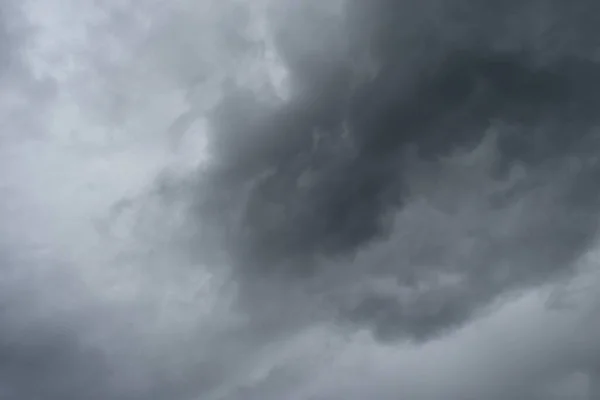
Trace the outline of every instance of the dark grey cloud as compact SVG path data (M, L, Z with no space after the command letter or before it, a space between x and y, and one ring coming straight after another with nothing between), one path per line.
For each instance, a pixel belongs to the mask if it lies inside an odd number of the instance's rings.
M595 21L585 14L596 6L586 2L563 3L520 2L473 4L466 2L348 2L342 17L327 19L318 6L294 9L278 33L280 51L291 75L293 98L275 107L263 104L251 93L231 88L210 116L214 132L210 146L214 164L202 173L197 210L203 222L222 232L241 285L244 305L253 304L256 296L266 298L256 306L259 311L274 299L258 295L274 285L312 287L337 317L370 326L383 337L428 338L467 321L501 294L571 275L576 258L588 248L595 234L598 192L590 183L599 172L593 156L598 147L594 129L600 97L600 74L588 34ZM444 210L446 199L440 198L440 206L413 212L439 212L455 219L463 231L439 232L437 216L431 222L431 235L449 235L440 240L433 236L407 247L415 233L403 225L403 216L415 206L415 174L420 162L432 170L421 179L437 179L443 187L452 177L438 160L478 146L494 130L496 152L488 167L465 168L457 174L473 174L473 169L485 168L488 189L466 182L464 201L472 201L480 209L469 212L466 203L461 204L459 187L449 188L459 203ZM422 293L407 302L394 293L368 292L348 306L330 298L350 280L359 281L385 277L396 280L398 288ZM375 266L360 255L385 242L397 250L383 268ZM359 57L368 57L378 72L369 80L356 66ZM510 171L519 164L527 175L518 185L510 183ZM466 240L472 241L471 251L457 259L455 249ZM461 282L444 286L438 282L442 272ZM535 23L544 31L514 36L514 30L527 30ZM550 39L567 37L570 43L563 47ZM312 37L323 38L303 43L302 34Z

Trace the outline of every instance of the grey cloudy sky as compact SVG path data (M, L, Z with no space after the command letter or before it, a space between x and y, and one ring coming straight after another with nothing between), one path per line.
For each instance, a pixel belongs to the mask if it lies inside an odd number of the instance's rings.
M468 1L316 0L193 0L161 1L3 0L0 4L0 399L92 399L329 400L346 399L469 400L600 399L600 313L597 228L600 208L598 108L600 104L599 3L589 0Z

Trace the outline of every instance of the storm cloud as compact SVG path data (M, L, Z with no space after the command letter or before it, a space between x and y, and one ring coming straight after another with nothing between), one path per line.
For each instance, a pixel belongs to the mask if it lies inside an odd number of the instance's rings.
M0 4L0 195L0 377L0 399L363 399L566 399L599 397L598 287L599 138L600 73L597 46L599 5L592 1L336 0L125 2L121 1L35 0Z
M290 75L291 97L272 107L248 91L232 89L209 115L214 130L209 139L211 162L200 178L197 212L215 230L223 230L245 305L253 304L256 297L278 285L288 288L302 287L335 317L372 327L383 338L429 338L468 321L500 295L570 277L578 257L591 245L595 235L598 192L592 183L599 172L594 156L599 142L594 128L599 101L600 75L587 34L591 22L580 18L583 9L594 6L578 2L566 9L562 6L528 2L503 5L429 2L348 2L342 10L321 10L318 5L295 6L278 32L278 47ZM574 45L549 50L528 36L509 37L513 30L528 28L542 18L537 9L542 6L547 18L561 21L539 35L569 36ZM369 78L357 65L366 58L376 71ZM254 306L260 311L274 300L266 296ZM346 290L356 290L355 297L346 304ZM386 290L375 289L375 281L385 281ZM312 38L302 42L300 31ZM283 315L289 301L281 300Z

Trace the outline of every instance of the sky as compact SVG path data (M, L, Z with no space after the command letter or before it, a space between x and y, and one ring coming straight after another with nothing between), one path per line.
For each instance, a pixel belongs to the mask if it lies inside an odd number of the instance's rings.
M600 400L600 244L597 232L600 213L599 156L600 63L597 36L600 3L594 1L354 0L0 0L0 309L0 399L313 400L393 399L416 400Z

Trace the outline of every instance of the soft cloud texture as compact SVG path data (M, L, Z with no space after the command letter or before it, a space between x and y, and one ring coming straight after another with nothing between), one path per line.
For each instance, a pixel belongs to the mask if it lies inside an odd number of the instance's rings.
M0 6L1 135L0 274L0 397L8 399L416 399L549 399L600 398L597 249L598 167L597 107L600 102L595 2L387 1L187 1L4 1Z

